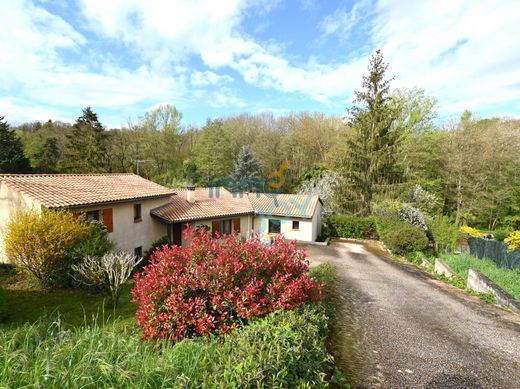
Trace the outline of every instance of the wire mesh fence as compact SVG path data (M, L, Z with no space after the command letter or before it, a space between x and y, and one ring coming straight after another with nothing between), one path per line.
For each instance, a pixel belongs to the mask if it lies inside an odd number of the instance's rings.
M481 259L489 259L496 263L498 267L510 269L520 269L520 249L513 251L508 250L507 245L502 242L479 238L470 237L468 240L470 250L470 254Z

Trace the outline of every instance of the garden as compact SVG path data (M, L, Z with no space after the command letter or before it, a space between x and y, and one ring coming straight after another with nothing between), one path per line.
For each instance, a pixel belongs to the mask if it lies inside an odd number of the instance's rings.
M325 346L333 314L335 269L327 264L310 270L304 251L297 249L296 244L278 238L269 248L256 239L244 241L232 235L224 235L214 240L208 232L187 230L193 245L186 247L171 246L161 239L142 261L126 253L115 252L102 225L75 218L67 212L45 211L41 214L27 213L17 215L9 224L5 248L13 265L3 265L0 270L0 386L5 387L247 387L342 387L344 382Z
M453 219L443 214L438 199L419 185L414 185L408 192L404 192L398 199L375 202L371 216L364 217L349 215L333 215L328 217L324 227L326 234L333 237L352 239L377 240L382 242L392 258L411 262L432 273L435 258L441 258L457 275L456 279L449 280L442 276L440 278L464 289L469 269L474 269L479 271L520 302L520 232L517 218L511 218L494 230L481 231L476 228L465 225L458 227ZM480 296L485 300L492 301L488 296Z

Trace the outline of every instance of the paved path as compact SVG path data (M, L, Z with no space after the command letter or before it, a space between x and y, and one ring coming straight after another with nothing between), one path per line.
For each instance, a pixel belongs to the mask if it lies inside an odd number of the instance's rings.
M442 282L435 280L410 264L400 264L373 254L360 244L335 242L329 246L306 246L312 265L327 262L336 265L341 279L340 294L342 303L338 313L339 318L333 341L339 349L339 364L347 371L354 388L495 388L520 389L520 317L468 295L464 292Z

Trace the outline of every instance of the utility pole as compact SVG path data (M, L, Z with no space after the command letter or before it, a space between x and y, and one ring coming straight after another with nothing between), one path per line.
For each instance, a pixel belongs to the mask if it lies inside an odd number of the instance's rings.
M140 168L139 170L140 163L154 162L154 160L135 160L136 166L136 174L139 175L140 175Z

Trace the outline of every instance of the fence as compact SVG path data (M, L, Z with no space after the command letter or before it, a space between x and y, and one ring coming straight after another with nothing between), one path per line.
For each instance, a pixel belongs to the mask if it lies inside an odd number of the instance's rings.
M509 251L505 243L497 241L471 237L468 240L470 250L470 254L481 259L489 259L496 263L497 267L512 269L520 269L520 249L513 251Z

